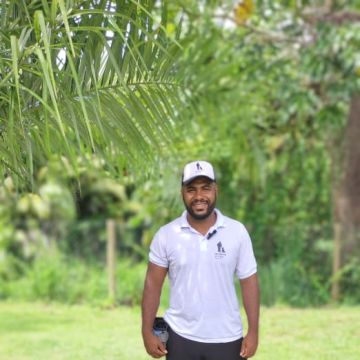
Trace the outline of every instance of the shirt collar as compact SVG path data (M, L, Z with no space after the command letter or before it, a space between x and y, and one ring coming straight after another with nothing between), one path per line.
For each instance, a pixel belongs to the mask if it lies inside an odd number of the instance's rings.
M216 229L221 227L225 227L225 219L222 213L216 207L214 210L216 213L217 217L216 222L211 228L212 229ZM190 224L188 223L187 216L187 211L185 210L182 214L180 220L180 227L183 228L191 228Z

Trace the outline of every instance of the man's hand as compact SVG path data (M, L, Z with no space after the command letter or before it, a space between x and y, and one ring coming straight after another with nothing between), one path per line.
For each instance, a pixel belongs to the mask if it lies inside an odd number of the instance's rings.
M258 343L258 334L254 333L249 333L243 338L240 354L240 356L244 358L248 358L252 357L255 353L257 349Z
M245 358L249 358L253 356L257 349L258 344L259 324L259 315L260 307L259 288L257 275L256 273L245 279L240 280L243 302L248 322L248 331L246 336L244 337L241 348L240 355Z
M155 336L152 331L154 321L159 306L161 290L162 286L168 270L167 269L156 265L149 262L147 273L144 286L142 305L142 332L144 344L147 352L154 358L159 358L167 354L167 352L159 337Z
M159 358L166 355L167 351L164 345L161 341L160 338L151 333L148 334L143 336L144 343L146 350L148 354L155 358Z

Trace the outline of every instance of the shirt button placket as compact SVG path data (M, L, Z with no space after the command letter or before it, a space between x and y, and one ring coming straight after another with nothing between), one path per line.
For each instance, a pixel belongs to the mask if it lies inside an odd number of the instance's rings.
M200 239L200 251L203 252L207 252L208 243L206 237L204 236L203 235Z

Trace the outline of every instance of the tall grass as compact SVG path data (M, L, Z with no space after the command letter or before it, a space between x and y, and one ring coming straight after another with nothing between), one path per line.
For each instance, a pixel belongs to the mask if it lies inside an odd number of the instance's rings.
M303 264L299 262L293 262L285 258L259 268L261 295L262 304L268 306L279 304L285 304L298 307L315 306L322 305L330 302L330 282L323 282L319 275L313 272L307 272Z
M33 301L38 300L73 304L78 303L85 303L97 305L109 305L106 267L105 263L84 261L73 257L66 257L58 253L54 255L43 256L34 261L32 265L23 266L22 275L17 278L0 279L0 299L11 299L19 301ZM314 272L307 272L306 268L299 262L294 262L289 259L284 258L267 265L259 265L258 269L260 281L262 305L271 306L279 304L285 304L298 307L319 306L330 302L330 282L325 282ZM146 269L146 262L138 262L129 258L119 258L117 264L117 304L130 305L140 305ZM166 280L162 293L161 304L162 308L166 308L169 301L169 285ZM347 303L357 303L349 299Z
M38 300L59 302L72 304L75 303L88 303L97 305L106 304L108 300L107 279L106 268L105 264L84 261L74 258L67 258L58 254L50 256L42 256L29 266L19 278L0 282L0 299L9 299L31 301ZM122 258L118 260L116 276L117 276L118 303L133 305L140 303L144 278L146 269L146 264L142 263L136 263L129 259Z

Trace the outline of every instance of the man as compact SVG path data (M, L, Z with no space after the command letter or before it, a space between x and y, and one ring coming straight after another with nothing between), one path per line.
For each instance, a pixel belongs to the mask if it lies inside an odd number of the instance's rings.
M212 165L204 161L195 161L186 165L183 172L181 192L186 210L181 217L162 227L154 237L150 249L148 270L145 281L142 305L142 332L145 348L152 357L159 358L166 355L166 360L231 360L249 358L255 354L258 342L259 302L259 294L256 263L250 238L244 226L240 223L223 215L215 208L218 190ZM162 286L167 273L170 281L170 305L164 317L169 326L169 338L166 349L158 337L153 335L152 327L159 305ZM243 303L248 321L248 333L243 338L242 325L234 283L234 275L240 279Z

